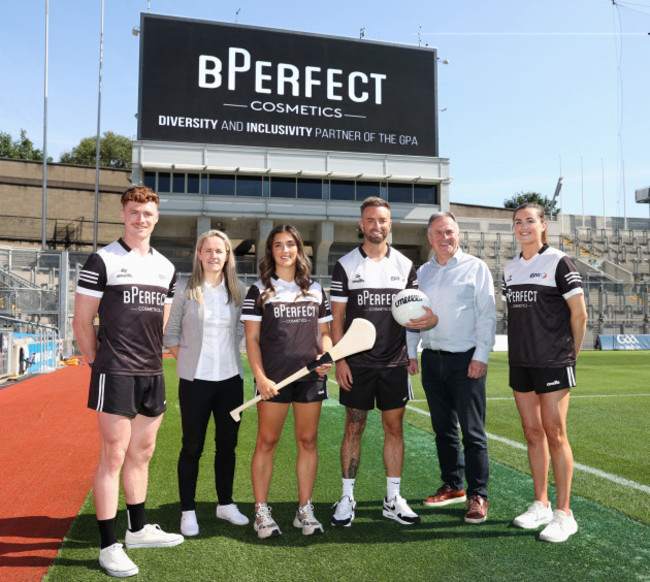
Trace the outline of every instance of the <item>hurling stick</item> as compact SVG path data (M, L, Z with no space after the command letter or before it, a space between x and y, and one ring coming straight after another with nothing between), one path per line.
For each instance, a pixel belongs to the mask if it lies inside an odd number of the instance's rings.
M315 370L323 364L328 364L365 350L371 349L374 345L376 337L376 330L373 324L367 320L359 318L353 320L351 325L339 342L319 358L314 360L309 364L275 385L277 391ZM259 395L229 412L234 421L240 421L242 411L263 399L263 398Z

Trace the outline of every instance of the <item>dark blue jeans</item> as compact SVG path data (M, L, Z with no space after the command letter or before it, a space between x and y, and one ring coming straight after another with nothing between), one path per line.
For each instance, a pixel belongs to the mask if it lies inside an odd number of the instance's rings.
M424 349L421 360L423 386L428 402L441 472L442 481L451 487L458 490L465 489L464 478L467 482L467 495L479 495L487 500L487 487L489 476L489 463L485 422L486 400L486 378L472 379L467 376L468 367L475 350L463 353L440 355L433 351ZM462 452L459 425L462 433Z
M179 399L183 432L182 445L177 467L180 498L182 511L195 510L195 498L199 467L199 461L202 454L210 416L214 414L215 424L215 442L216 448L214 462L215 486L219 504L225 505L232 503L233 484L236 458L235 451L240 423L234 421L228 412L243 403L243 380L238 376L219 382L199 380L190 381L179 379Z

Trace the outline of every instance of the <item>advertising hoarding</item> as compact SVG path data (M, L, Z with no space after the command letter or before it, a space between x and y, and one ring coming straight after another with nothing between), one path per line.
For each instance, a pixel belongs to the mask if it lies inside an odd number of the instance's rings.
M367 41L143 14L141 21L138 139L200 143L395 154L437 157L438 153L437 135L436 50L430 48L412 47Z

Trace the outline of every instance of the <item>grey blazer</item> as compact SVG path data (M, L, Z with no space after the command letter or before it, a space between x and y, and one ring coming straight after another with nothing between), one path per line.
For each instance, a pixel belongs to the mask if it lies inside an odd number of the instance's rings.
M177 284L169 318L164 333L163 342L166 347L179 345L177 363L177 375L181 378L193 381L201 350L203 334L204 308L196 302L187 298L186 291L187 281ZM242 306L236 307L233 301L229 305L231 320L232 344L240 376L243 380L243 370L239 348L241 341L244 336L244 323L240 320ZM238 280L242 296L242 302L246 292L245 285Z

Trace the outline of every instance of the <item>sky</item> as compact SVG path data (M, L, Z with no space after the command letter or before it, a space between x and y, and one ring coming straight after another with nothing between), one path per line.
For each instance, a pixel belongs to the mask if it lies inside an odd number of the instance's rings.
M438 0L331 0L327 2L239 0L106 0L104 8L101 108L101 132L110 131L135 139L137 128L139 41L132 31L150 7L151 13L360 39L363 28L366 39L408 45L427 45L438 49L439 156L450 159L450 202L502 207L504 200L519 192L538 192L551 198L562 175L561 206L566 214L649 218L650 204L635 204L635 189L650 186L650 0L462 0L442 2ZM58 161L60 154L97 133L101 16L102 0L50 0L47 109L47 155ZM37 147L43 149L46 1L3 2L0 20L0 130L18 138L22 128ZM417 91L417 85L403 91Z

